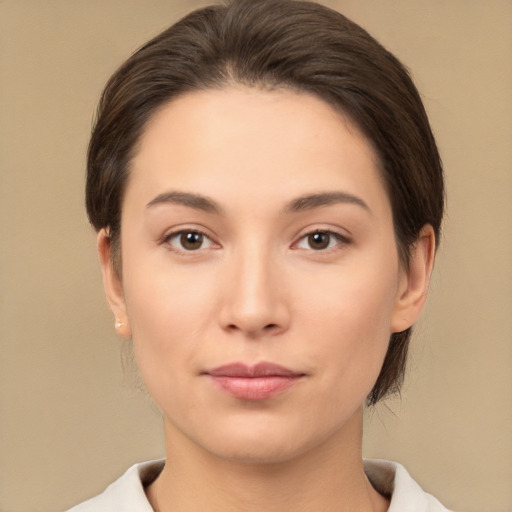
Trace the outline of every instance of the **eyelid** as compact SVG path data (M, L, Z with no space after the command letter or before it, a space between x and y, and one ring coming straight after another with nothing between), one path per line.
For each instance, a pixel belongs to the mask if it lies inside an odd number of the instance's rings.
M201 227L181 226L180 227L176 227L167 232L160 238L159 243L162 245L167 245L168 248L173 251L180 254L193 255L212 249L220 248L220 244L214 239L214 237ZM195 233L201 235L210 242L210 247L202 248L195 250L191 250L181 249L170 243L173 238L178 237L185 233Z
M292 249L307 250L312 251L317 253L328 252L335 249L341 245L343 246L352 243L352 239L349 235L331 227L327 228L318 227L313 229L309 229L301 234L292 245ZM308 237L316 233L320 233L329 235L333 237L337 240L335 247L329 247L324 249L302 248L298 247L299 243L306 239Z

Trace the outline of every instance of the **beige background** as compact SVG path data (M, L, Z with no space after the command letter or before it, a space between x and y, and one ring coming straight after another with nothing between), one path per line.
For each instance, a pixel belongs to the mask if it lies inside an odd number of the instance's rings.
M112 319L104 300L91 232L83 210L84 155L96 101L107 77L137 46L195 6L206 3L181 0L0 0L0 238L1 242L0 321L0 511L50 512L62 510L96 493L136 461L162 456L160 418L142 394L124 379ZM449 198L444 242L440 253L427 310L418 329L403 398L381 406L368 417L364 453L370 457L385 457L402 461L422 485L449 506L467 512L512 510L512 85L512 2L508 0L331 0L327 2L364 26L409 65L424 97L445 163Z

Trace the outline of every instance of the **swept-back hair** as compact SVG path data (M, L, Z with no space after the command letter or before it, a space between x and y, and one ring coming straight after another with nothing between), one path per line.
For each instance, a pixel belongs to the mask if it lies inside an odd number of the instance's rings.
M179 96L191 91L216 89L235 84L268 89L283 88L310 93L322 99L355 123L374 148L392 208L396 241L402 265L407 268L410 250L424 225L431 224L438 243L444 204L444 189L442 167L435 141L421 99L406 69L398 60L363 29L336 11L312 2L292 0L235 0L225 4L211 6L194 11L144 45L125 62L110 79L102 95L89 147L87 169L86 203L89 219L96 230L107 228L111 241L115 268L121 272L120 241L121 206L131 161L146 124L158 109ZM374 404L388 394L399 391L404 374L411 329L392 335L381 372L367 401Z

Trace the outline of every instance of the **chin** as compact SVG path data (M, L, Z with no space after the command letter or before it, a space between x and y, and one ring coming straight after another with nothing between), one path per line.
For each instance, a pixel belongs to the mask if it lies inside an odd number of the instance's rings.
M276 423L271 421L263 422L251 421L251 424L238 424L234 422L229 425L219 425L193 440L207 452L222 460L250 465L262 465L286 463L304 455L316 447L324 443L331 437L333 433L322 429L308 430L305 424L289 424L282 419Z
M217 445L209 450L210 453L220 459L245 465L253 465L253 466L285 463L298 457L308 450L303 446L294 446L289 443L259 439L254 441L239 442L233 441L222 446Z

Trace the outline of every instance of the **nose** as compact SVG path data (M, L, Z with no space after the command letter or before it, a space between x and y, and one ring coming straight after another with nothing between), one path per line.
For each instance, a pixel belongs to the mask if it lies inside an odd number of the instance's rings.
M223 283L223 298L220 314L220 320L222 328L230 332L242 334L249 338L254 339L280 334L288 329L290 320L290 310L286 298L284 276L277 263L266 251L253 248L235 257L229 263L229 269Z

